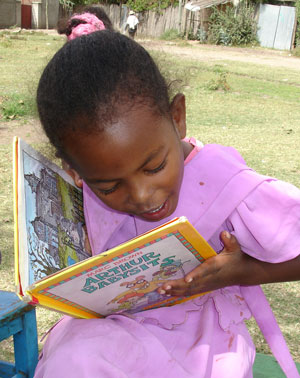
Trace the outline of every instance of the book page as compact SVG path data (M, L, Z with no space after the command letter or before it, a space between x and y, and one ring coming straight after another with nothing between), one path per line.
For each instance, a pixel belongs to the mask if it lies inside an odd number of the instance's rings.
M160 295L157 290L166 280L182 278L204 260L201 256L201 250L197 252L189 242L178 232L169 232L155 240L123 253L108 260L101 261L89 268L68 277L39 291L40 294L45 295L56 300L78 308L88 309L104 316L112 313L131 312L136 312L150 308L170 304L175 299L164 295Z
M19 247L21 281L23 286L27 287L36 281L65 267L69 266L90 256L85 248L86 230L84 222L82 192L71 183L65 172L47 160L23 142L21 142L19 154L20 175L18 179L19 201L18 211L20 236ZM28 270L24 272L24 267Z

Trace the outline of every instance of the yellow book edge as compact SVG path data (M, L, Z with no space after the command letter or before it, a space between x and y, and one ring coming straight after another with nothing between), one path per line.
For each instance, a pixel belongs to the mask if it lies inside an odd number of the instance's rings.
M46 288L70 277L81 273L94 266L98 262L102 263L120 255L125 252L140 247L154 239L154 233L156 239L171 231L179 231L182 235L197 251L201 250L201 256L206 259L217 254L188 221L185 217L180 217L161 226L116 247L107 252L92 257L75 264L41 280L31 286L25 293L32 298L32 304L38 304L51 309L77 317L88 318L95 318L103 316L78 305L63 303L40 293L40 291ZM193 296L185 297L171 297L164 301L159 302L159 306L164 305L181 303L204 294L202 293ZM145 308L148 309L159 307L155 304Z
M13 187L14 205L13 209L14 217L14 256L15 278L15 283L16 289L18 296L22 298L23 293L21 284L20 280L19 259L19 230L18 207L18 141L18 137L14 137L13 142Z

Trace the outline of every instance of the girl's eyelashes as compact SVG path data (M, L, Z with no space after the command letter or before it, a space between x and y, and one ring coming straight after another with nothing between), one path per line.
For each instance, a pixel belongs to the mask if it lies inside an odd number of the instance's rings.
M97 188L97 191L102 195L108 195L116 191L120 185L120 183L117 183L114 187L107 189L103 189ZM148 174L152 175L157 173L165 168L167 161L168 160L164 160L159 166L155 168L150 170L151 169L144 171Z
M159 166L153 169L145 171L149 174L153 174L157 173L165 168L167 161L168 160L164 160Z
M115 186L109 189L101 189L97 188L98 192L99 192L104 195L108 195L112 193L117 190L117 189L119 186L119 184L116 184Z

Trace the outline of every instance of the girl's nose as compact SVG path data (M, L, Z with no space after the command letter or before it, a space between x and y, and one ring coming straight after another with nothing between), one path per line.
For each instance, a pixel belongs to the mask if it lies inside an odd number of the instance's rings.
M129 203L137 208L141 211L144 211L149 210L149 205L150 207L152 202L151 199L152 197L154 192L152 186L148 184L150 183L145 182L148 180L136 180L130 184L129 189L129 197L128 199Z

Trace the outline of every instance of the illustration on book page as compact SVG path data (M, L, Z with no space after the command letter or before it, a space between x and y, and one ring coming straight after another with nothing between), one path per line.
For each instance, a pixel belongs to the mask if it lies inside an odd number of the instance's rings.
M29 266L29 284L74 263L84 259L90 256L86 249L86 231L83 214L83 203L81 191L67 182L59 175L36 158L32 157L23 150L23 166L26 216L27 242L28 252L30 261Z

